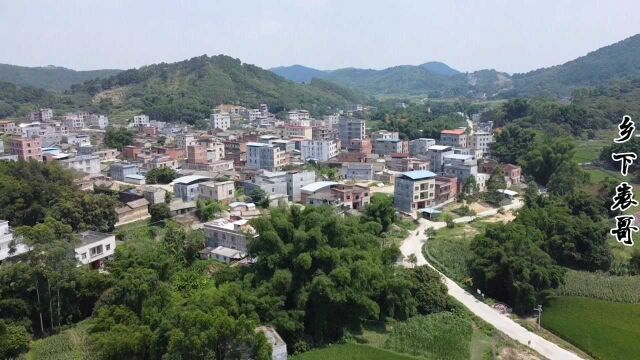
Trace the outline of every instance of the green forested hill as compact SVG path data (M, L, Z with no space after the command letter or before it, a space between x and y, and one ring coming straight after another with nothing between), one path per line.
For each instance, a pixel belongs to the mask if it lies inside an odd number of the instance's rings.
M611 45L604 47L561 65L540 69L523 74L517 74L513 76L515 93L520 96L540 95L561 96L568 96L576 88L601 85L616 80L640 76L640 33Z
M511 82L508 74L490 70L483 70L470 73L458 73L450 68L446 69L433 63L429 63L421 65L403 65L380 70L348 68L331 71L324 79L373 95L392 95L396 96L417 95L426 95L430 97L445 97L466 96L470 97L491 96L503 89L510 88Z
M108 77L122 71L110 69L86 71L77 71L61 67L50 66L46 67L27 67L5 64L0 64L0 82L7 82L22 86L28 86L50 90L66 90L70 88L72 84L80 83L89 80Z
M267 103L273 112L296 108L306 108L316 115L327 113L337 108L343 108L350 104L365 101L364 97L337 85L316 79L308 84L300 84L289 81L271 72L250 64L243 64L240 60L222 55L209 57L205 55L172 64L162 63L125 71L104 79L88 81L71 87L73 94L87 94L93 96L93 105L118 111L125 110L141 110L155 119L170 121L179 120L191 122L208 115L212 107L222 103L232 103L254 107L261 103Z

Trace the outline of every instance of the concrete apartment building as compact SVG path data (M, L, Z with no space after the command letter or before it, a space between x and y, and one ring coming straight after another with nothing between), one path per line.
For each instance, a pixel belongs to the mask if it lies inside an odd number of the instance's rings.
M355 118L341 118L338 124L339 128L339 135L342 146L345 147L354 139L363 140L361 139L366 139L366 124L364 120Z
M401 172L405 172L417 170L430 170L430 164L428 160L423 160L418 158L408 157L406 153L401 154L393 155L386 162L386 166L389 170Z
M16 256L21 255L30 251L30 247L24 244L18 239L14 239L13 232L9 225L9 222L5 220L0 220L0 265L5 259ZM14 243L12 252L12 242Z
M429 138L418 138L420 139L409 140L409 152L411 156L426 155L429 147L436 145L436 140Z
M107 128L109 124L109 120L107 116L103 115L91 114L87 117L85 117L85 125L88 125L90 128L103 129Z
M420 170L418 171L412 171L403 173L395 179L394 198L395 207L399 210L408 213L414 213L415 211L436 205L435 198L435 184L436 174L430 171Z
M212 181L208 181L199 183L198 192L198 199L205 200L213 200L223 202L228 202L234 198L235 187L233 181L224 181L220 182Z
M28 121L33 122L47 122L52 120L53 118L53 110L48 108L44 108L34 112L29 113L27 117Z
M15 122L7 120L0 120L0 133L5 134L11 134L15 133L16 129L16 127Z
M434 145L429 147L427 153L426 158L430 163L431 171L440 174L442 173L444 164L443 157L455 153L451 146L438 145Z
M381 138L373 140L373 153L377 154L381 156L385 156L398 153L408 153L408 143L405 141L397 139L385 139Z
M115 163L111 165L110 171L110 175L114 180L121 181L125 181L126 176L135 175L139 175L140 171L138 164L126 163Z
M73 129L82 129L85 127L84 116L82 113L69 113L65 115L63 122L66 127Z
M150 123L149 116L143 114L141 115L134 116L132 126L135 127L139 128L144 127L149 127Z
M493 134L489 132L485 132L477 131L471 137L471 147L475 149L479 155L478 158L486 157L490 152L490 148L493 141Z
M467 148L467 136L464 129L450 129L448 130L442 130L440 134L440 144L445 146L449 146L461 148Z
M288 138L300 137L309 140L313 139L313 128L310 126L299 125L287 124L284 128L284 135Z
M477 160L471 155L454 154L450 154L443 157L444 165L443 170L443 174L450 176L456 176L462 184L468 177L473 176L475 177L478 173Z
M371 139L375 141L376 140L399 140L399 132L393 132L385 130L380 130L371 133Z
M273 195L280 194L287 195L290 201L300 201L301 197L301 189L305 186L316 182L316 176L314 171L303 170L299 171L295 171L279 172L262 171L257 173L250 179L243 182L245 193L249 193L256 188L260 188L269 195Z
M68 168L91 175L99 175L101 172L101 167L100 165L101 161L99 157L95 155L80 155L68 159L62 160L59 162Z
M370 203L370 190L367 186L339 184L331 182L318 182L306 186L302 188L302 201L305 205L314 206L319 206L328 205L339 208L350 210L361 210Z
M247 245L248 241L257 238L258 234L252 226L248 224L248 220L244 219L216 219L203 225L205 236L206 245L209 247L214 248L221 246L227 248L238 250L245 253L247 252Z
M212 128L217 129L226 130L230 128L231 124L231 117L229 113L227 112L215 112L211 114L210 115L210 124Z
M381 164L375 163L359 163L355 162L353 163L343 163L341 170L341 178L349 180L362 181L373 180L376 171L380 171L385 167Z
M457 191L458 185L457 187L458 182L457 178L453 176L438 176L435 180L435 203L440 204L444 202L455 198Z
M40 137L30 137L32 138L18 136L14 136L9 139L9 154L16 155L19 160L29 161L32 160L42 162L42 145Z
M306 140L301 143L301 156L302 160L307 161L309 160L324 161L334 158L338 155L339 151L337 142L333 140Z
M210 177L199 175L188 175L176 179L172 182L174 189L174 193L175 197L183 200L184 201L189 201L196 200L199 195L199 188L200 184L212 180Z
M262 169L270 171L274 171L287 164L286 153L276 146L269 144L251 142L247 144L247 156L246 167L257 169Z
M306 110L292 110L287 113L287 118L291 123L291 121L308 120L310 119L310 113Z
M75 257L81 265L88 265L93 269L103 268L105 260L113 256L116 246L115 235L101 233L94 231L86 231L78 234L79 244L75 249Z

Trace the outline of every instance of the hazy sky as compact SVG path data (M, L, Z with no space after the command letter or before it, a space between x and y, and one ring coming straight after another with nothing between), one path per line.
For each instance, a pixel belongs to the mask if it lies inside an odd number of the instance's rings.
M188 1L150 0L141 1L99 0L0 0L0 62L27 66L56 65L82 70L104 68L129 68L159 62L172 62L204 54L226 54L266 68L281 65L301 64L322 69L349 67L381 68L402 64L418 64L430 61L442 61L462 71L492 68L509 72L522 72L567 61L640 32L640 3L636 0L608 1L550 1L486 0L413 1L287 0L231 0Z

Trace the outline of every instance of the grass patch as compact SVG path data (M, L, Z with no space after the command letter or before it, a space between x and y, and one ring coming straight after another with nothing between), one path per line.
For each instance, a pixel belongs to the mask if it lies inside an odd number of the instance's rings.
M140 239L147 240L153 240L157 239L163 235L164 231L164 227L150 224L150 219L146 219L123 225L117 228L115 232L118 240L126 241L131 240L136 240Z
M578 296L623 303L640 303L640 276L614 276L605 274L580 271L568 271L566 276L565 283L558 288L555 292L560 296Z
M640 336L640 304L624 304L581 297L558 297L551 299L549 306L545 308L542 318L542 326L577 346L597 359L629 359L640 353L640 344L637 340Z
M425 254L433 263L437 268L449 277L462 284L469 284L469 274L467 266L467 261L471 257L470 244L475 235L483 232L488 223L480 221L476 221L466 224L457 224L452 228L444 228L435 232L428 240L424 249Z
M613 143L613 139L616 135L615 131L608 129L596 131L596 138L589 140L577 140L574 158L578 163L590 163L598 160L601 152L602 148Z
M63 331L60 334L33 341L31 344L30 351L22 358L30 360L44 359L51 360L86 360L95 359L95 352L91 349L89 337L87 330L91 325L90 320L86 320L77 324L73 327Z
M590 174L590 182L593 184L599 184L607 178L611 178L618 181L625 181L624 177L618 172L616 171L599 168L589 168L584 170Z
M332 360L336 359L349 360L414 360L419 358L403 354L399 354L394 352L364 345L349 343L334 345L323 348L312 350L299 355L294 356L289 359L294 360Z

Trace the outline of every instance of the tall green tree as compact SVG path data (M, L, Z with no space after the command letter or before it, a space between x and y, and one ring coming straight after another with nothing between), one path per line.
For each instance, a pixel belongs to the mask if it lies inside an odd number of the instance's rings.
M554 262L552 258L539 247L543 240L543 234L534 228L530 228L520 224L495 225L487 229L485 233L475 237L471 244L472 256L469 262L469 268L475 286L481 289L489 296L505 302L511 305L517 314L529 314L537 304L544 303L550 294L550 290L558 286L563 282L564 270Z
M130 131L125 128L121 128L107 127L104 137L104 142L107 147L116 148L119 152L126 146L133 144L134 134Z

